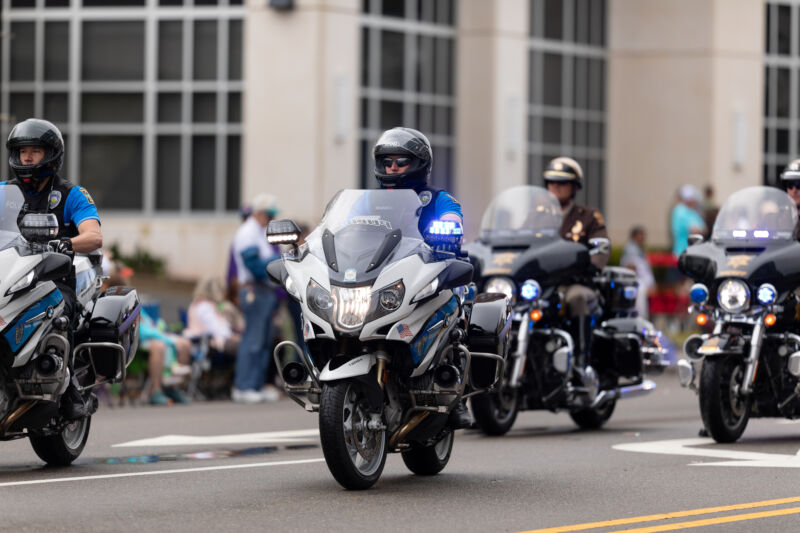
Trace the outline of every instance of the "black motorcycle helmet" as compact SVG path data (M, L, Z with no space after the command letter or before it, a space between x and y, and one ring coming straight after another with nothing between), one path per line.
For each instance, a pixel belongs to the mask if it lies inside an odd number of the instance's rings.
M800 181L800 159L795 159L787 164L779 176L779 181L780 187L786 190L788 183Z
M549 182L568 182L574 184L573 195L577 190L582 188L583 184L583 172L581 166L574 159L567 157L557 157L549 162L543 174L545 185Z
M64 144L62 135L58 128L49 121L31 118L17 124L11 131L6 144L9 154L9 165L15 177L29 190L35 190L43 180L55 175L62 166L64 154ZM42 146L45 150L45 155L39 163L34 165L22 165L19 149L24 146Z
M382 188L411 188L415 189L427 186L431 174L433 158L431 144L424 134L414 129L401 127L396 127L384 132L373 147L373 155L375 162L375 175ZM410 157L411 162L408 170L401 174L387 174L383 161L385 157L392 155L405 155Z

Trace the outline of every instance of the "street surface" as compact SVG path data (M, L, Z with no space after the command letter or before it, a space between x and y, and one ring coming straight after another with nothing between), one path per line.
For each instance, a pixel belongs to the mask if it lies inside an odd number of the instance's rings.
M488 438L475 431L458 432L450 463L440 475L424 479L408 473L399 455L389 455L383 475L372 490L347 493L331 477L324 462L316 433L317 417L286 399L274 404L246 406L223 402L170 407L102 408L93 418L90 438L81 458L70 468L44 468L25 439L0 444L1 531L354 531L375 532L522 531L551 528L555 531L666 531L683 528L699 531L798 531L800 527L800 425L772 419L752 420L740 442L721 446L697 437L701 426L695 394L680 388L674 372L655 378L659 388L649 396L621 401L605 430L580 432L565 413L524 412L506 437Z

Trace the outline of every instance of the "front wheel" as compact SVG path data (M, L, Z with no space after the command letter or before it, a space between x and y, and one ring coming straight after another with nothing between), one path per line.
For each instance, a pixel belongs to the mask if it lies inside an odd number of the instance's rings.
M470 400L473 413L477 425L486 435L495 436L503 435L509 431L515 422L519 409L519 389L503 385L499 391L491 393L485 393L474 396Z
M31 434L30 439L31 444L37 456L51 466L68 466L81 454L87 441L91 423L91 415L71 422L58 434L46 436Z
M357 382L344 381L325 385L321 396L319 416L320 438L325 460L333 477L345 488L351 490L362 490L371 487L381 475L386 459L386 430L374 430L367 427L370 419L365 393Z
M410 450L402 452L402 459L409 470L415 474L420 475L434 475L439 473L447 464L449 460L453 446L454 436L453 431L448 431L447 434L436 443L432 445L424 447L412 447Z
M570 416L575 423L582 429L599 429L609 420L615 408L616 400L612 400L607 402L600 407L579 409L570 412Z
M743 396L739 394L744 375L744 363L731 357L722 358L706 358L703 362L699 390L699 399L701 415L704 426L715 441L721 443L729 443L737 441L744 431L749 420L752 400L751 396Z

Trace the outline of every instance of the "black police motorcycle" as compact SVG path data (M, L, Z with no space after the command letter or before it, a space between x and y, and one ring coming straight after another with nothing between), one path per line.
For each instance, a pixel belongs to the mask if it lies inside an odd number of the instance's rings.
M599 270L590 261L590 256L609 252L608 239L594 239L591 247L561 238L558 233L562 222L561 209L556 199L542 187L520 186L506 190L495 198L483 215L479 239L465 247L475 268L480 292L504 293L513 305L512 339L503 384L497 391L475 396L470 400L478 427L488 435L501 435L510 430L520 409L568 410L573 420L582 428L600 428L610 417L618 399L647 393L655 389L655 383L643 377L645 370L662 370L664 352L659 343L660 334L650 322L635 316L634 306L638 285L635 274L627 268L609 267ZM601 308L593 311L587 324L581 325L567 316L564 292L565 286L580 283L596 290L600 294ZM585 333L585 356L575 357L582 329Z
M774 417L797 418L800 414L800 297L797 290L800 285L800 245L794 237L798 218L795 206L783 191L766 187L750 187L734 193L723 205L716 220L710 241L702 242L702 235L690 236L690 245L679 259L679 270L697 282L690 290L691 311L697 314L699 322L712 330L708 333L690 336L683 346L688 359L678 361L680 383L698 392L701 416L706 430L718 442L734 442L742 435L750 417ZM702 362L697 386L695 366Z

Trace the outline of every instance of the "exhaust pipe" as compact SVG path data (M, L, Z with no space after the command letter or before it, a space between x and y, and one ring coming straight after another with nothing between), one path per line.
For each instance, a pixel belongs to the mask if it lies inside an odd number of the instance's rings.
M609 390L604 390L600 392L591 404L590 408L602 407L606 402L618 399L624 399L646 395L656 389L656 383L650 380L643 380L641 384L632 385Z
M695 375L693 364L689 361L685 359L680 359L677 364L679 379L681 386L691 388L694 381Z
M437 367L434 373L434 381L436 385L443 389L448 389L453 387L460 381L460 377L458 369L455 366L448 364Z
M304 366L300 363L295 361L296 362L291 362L284 366L282 373L283 373L283 378L286 383L293 386L299 385L305 382L308 378L308 374Z

